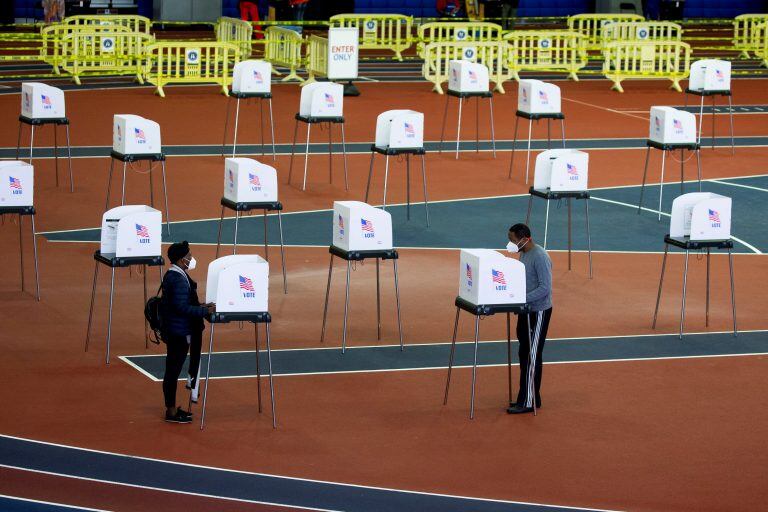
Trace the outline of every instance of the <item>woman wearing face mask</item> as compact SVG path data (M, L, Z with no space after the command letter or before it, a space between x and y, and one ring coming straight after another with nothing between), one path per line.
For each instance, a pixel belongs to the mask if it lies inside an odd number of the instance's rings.
M191 279L187 271L192 270L196 267L196 261L191 253L188 242L173 243L168 249L168 256L171 266L164 276L162 284L162 337L167 347L166 367L163 382L163 390L166 408L165 421L175 423L191 423L192 416L190 412L185 411L176 405L176 394L177 382L188 352L190 352L189 376L187 382L187 387L192 390L192 401L197 401L199 367L205 316L215 311L215 304L200 304L197 294L197 283Z

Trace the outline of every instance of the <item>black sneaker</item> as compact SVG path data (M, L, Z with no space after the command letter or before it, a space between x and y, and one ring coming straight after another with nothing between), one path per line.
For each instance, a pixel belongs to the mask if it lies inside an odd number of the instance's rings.
M180 409L178 409L176 414L172 415L166 412L165 419L166 422L174 423L187 424L192 422L192 416Z

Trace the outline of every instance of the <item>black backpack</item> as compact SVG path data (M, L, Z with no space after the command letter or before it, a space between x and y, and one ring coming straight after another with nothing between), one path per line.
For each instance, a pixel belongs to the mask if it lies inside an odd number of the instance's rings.
M154 344L159 344L163 341L161 332L162 326L162 309L161 300L162 283L156 295L148 299L145 306L144 313L145 318L154 335L149 337Z

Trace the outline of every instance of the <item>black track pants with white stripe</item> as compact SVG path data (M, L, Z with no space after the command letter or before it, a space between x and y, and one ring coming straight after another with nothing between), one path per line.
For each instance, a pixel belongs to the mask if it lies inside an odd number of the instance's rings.
M542 376L543 351L549 324L552 313L552 307L547 310L518 315L518 319L516 332L519 343L520 387L517 398L517 405L525 407L533 407L533 397L535 391L536 406L541 407L541 400L540 391ZM530 323L530 342L527 331Z

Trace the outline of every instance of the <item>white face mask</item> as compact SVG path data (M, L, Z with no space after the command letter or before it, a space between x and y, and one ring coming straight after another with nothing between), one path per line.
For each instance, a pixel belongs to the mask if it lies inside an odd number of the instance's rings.
M518 246L518 245L510 241L507 245L506 248L508 252L513 254L518 252L527 244L530 239L529 239L525 241L522 246Z
M196 259L193 257L191 257L188 263L187 269L190 270L194 270L196 266Z

